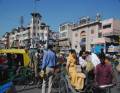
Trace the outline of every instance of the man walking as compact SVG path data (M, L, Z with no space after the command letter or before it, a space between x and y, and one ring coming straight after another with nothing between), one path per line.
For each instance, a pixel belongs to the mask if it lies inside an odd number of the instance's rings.
M34 69L35 73L35 77L39 77L37 76L38 74L38 67L40 60L40 49L38 49L34 56L34 67L35 65Z
M52 45L48 45L48 49L47 52L45 52L43 56L42 69L41 73L45 73L46 75L44 79L43 80L42 89L42 93L46 93L46 91L47 79L48 81L48 92L47 93L50 93L51 91L52 84L52 80L54 72L56 65L56 55L54 51L53 50L53 46Z

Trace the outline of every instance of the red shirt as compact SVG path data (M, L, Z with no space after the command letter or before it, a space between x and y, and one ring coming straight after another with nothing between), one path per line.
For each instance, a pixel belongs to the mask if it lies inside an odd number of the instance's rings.
M95 76L96 74L96 81L98 85L102 85L111 84L112 82L112 66L108 64L101 65L103 64L98 64L96 67Z

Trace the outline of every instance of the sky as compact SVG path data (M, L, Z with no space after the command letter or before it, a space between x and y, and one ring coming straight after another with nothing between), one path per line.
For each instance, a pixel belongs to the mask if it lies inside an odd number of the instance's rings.
M77 22L79 19L80 18L84 16L89 16L94 18L96 15L96 13L100 13L103 19L111 18L113 17L117 19L120 19L120 0L41 0L36 2L36 11L38 11L42 16L42 20L47 24L48 24L53 31L58 31L58 29L59 25L65 22ZM34 5L33 0L0 0L0 36L4 35L7 32L9 32L14 28L18 27L20 24L20 16L23 16L24 18L24 24L25 26L30 23L31 19L31 15L30 14L34 9Z

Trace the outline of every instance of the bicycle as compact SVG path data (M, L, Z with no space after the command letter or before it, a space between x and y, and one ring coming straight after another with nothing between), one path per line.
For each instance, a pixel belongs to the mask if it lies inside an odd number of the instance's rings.
M115 84L109 84L105 85L102 85L98 87L101 89L102 93L111 93L111 88L115 86Z
M52 89L51 93L57 93L55 92L60 93L70 93L69 90L66 78L65 77L63 72L58 72L60 73L56 73L54 76L52 84Z
M65 77L64 71L62 70L62 66L58 66L55 70L53 74L52 72L52 81L51 93L70 93L68 88L67 81ZM41 79L43 82L45 79L44 86L45 84L48 89L48 82L49 74L51 75L50 73L48 74L45 74L42 79L41 75L40 78L39 76L40 80L39 82L40 82L38 86L40 87L38 88L41 88L43 83L42 81L41 83Z

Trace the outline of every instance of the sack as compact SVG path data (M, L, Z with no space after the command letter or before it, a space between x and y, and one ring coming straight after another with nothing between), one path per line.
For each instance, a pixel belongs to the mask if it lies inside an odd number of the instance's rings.
M88 72L92 70L93 70L94 66L92 62L87 62L86 67L86 71Z
M116 67L116 69L119 73L120 71L120 65L119 63Z

